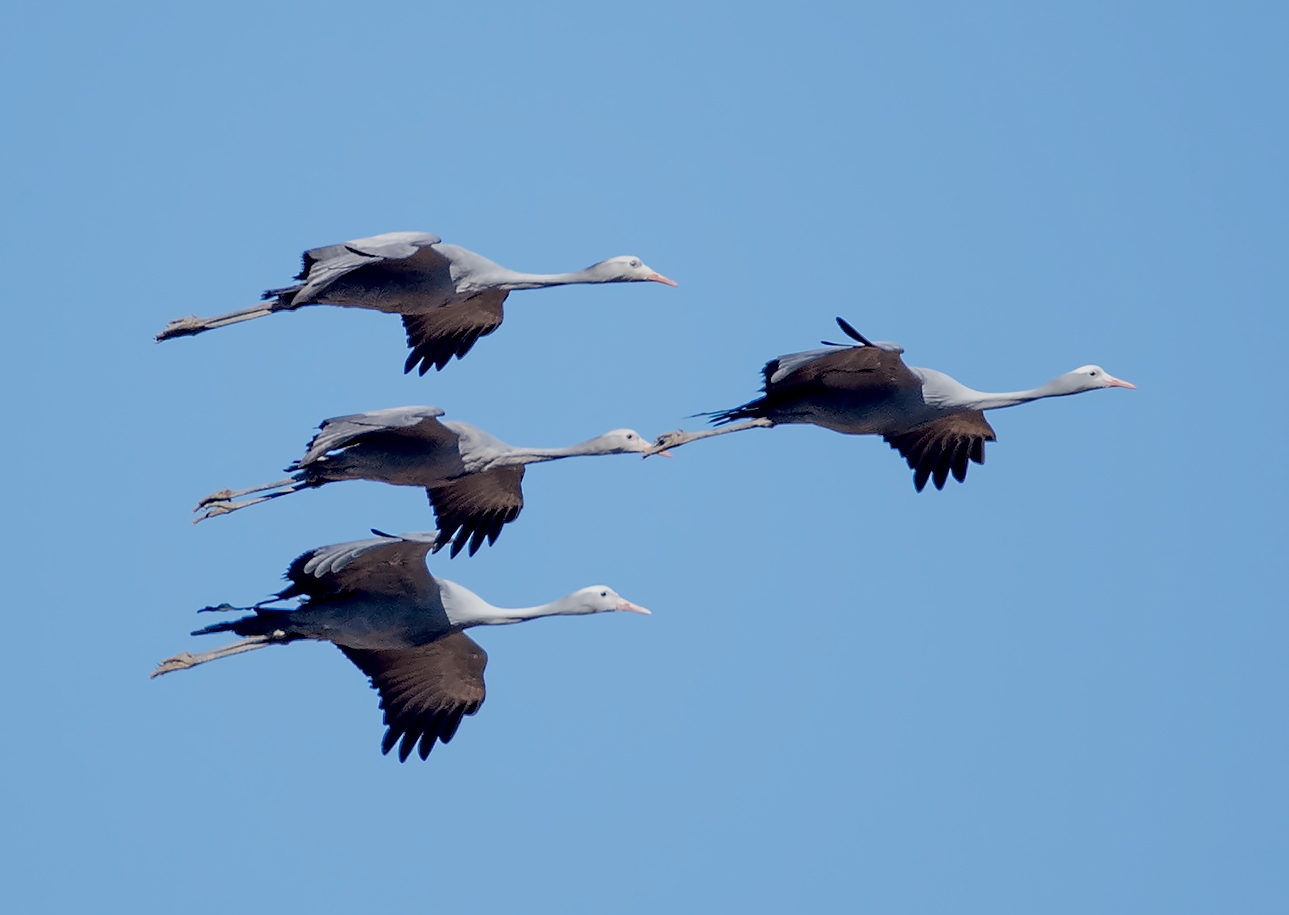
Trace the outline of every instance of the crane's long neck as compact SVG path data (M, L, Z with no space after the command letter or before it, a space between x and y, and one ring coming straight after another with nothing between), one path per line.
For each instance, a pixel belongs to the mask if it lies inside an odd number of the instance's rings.
M452 622L457 625L467 626L488 625L505 625L548 616L580 613L585 611L573 594L555 601L533 607L517 608L502 608L493 606L480 599L458 618L453 618Z
M1071 384L1069 375L1063 375L1041 386L1027 390L999 393L983 392L968 388L949 376L933 370L919 369L923 382L923 398L929 405L956 410L987 410L1009 407L1040 399L1077 393L1080 389Z
M998 393L972 392L976 398L971 408L981 410L996 409L1019 405L1041 399L1078 393L1064 383L1064 375L1041 386L1032 389L1012 392Z
M596 438L575 445L559 448L512 448L503 458L504 464L528 464L548 461L571 457L606 453L601 446L600 440Z
M509 290L517 290L542 288L573 284L610 282L603 274L595 272L591 267L583 270L565 273L547 274L525 273L507 270L500 287Z

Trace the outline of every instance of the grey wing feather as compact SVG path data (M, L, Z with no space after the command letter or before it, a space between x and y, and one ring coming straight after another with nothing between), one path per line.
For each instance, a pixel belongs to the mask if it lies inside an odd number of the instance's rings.
M416 232L394 232L346 242L344 246L350 250L371 257L377 257L389 259L399 259L409 257L415 254L422 248L441 243L441 238L430 233Z
M438 541L438 530L423 532L408 532L396 535L390 535L372 531L379 535L373 538L320 547L305 554L308 558L303 566L303 573L319 579L339 572L353 560L367 552L395 540L416 543L427 543L433 546Z
M437 592L438 584L425 566L425 557L438 543L437 532L418 532L325 546L306 552L293 561L285 576L292 583L278 594L278 600L304 595L315 601L343 595L363 594L426 600Z
M438 237L429 233L400 232L389 233L309 250L304 255L303 269L296 279L303 281L301 286L282 290L270 290L265 297L288 293L291 301L303 304L318 300L336 280L362 267L380 263L405 261L424 251L428 251L434 266L446 266L448 261L432 251L432 246L440 242Z
M324 421L308 446L305 455L290 468L298 469L316 461L328 453L353 443L363 436L394 430L413 430L428 441L448 444L456 441L456 434L438 422L438 417L445 415L442 409L431 406L405 406L331 418Z
M346 656L369 677L372 687L378 691L387 729L382 741L382 752L386 754L399 743L399 761L406 761L418 743L421 760L427 758L436 740L446 744L452 739L463 716L476 714L486 696L484 678L487 656L482 648L462 632L456 632L425 645L414 648L393 650L366 650L339 646Z

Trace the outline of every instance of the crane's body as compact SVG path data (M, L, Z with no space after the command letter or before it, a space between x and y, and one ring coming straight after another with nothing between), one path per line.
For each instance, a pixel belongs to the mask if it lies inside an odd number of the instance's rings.
M995 433L984 417L984 411L1106 387L1134 387L1094 365L1083 366L1034 389L1003 393L974 391L941 371L904 365L899 344L868 341L840 317L837 324L859 345L824 344L825 348L784 355L763 366L763 396L730 410L709 414L720 428L698 433L673 432L660 435L646 456L696 440L751 428L797 423L811 424L849 435L880 435L906 459L914 473L915 488L920 492L931 478L941 489L951 472L961 483L965 478L969 461L984 463L984 442L995 440Z
M565 448L524 448L512 446L470 424L442 419L443 411L435 406L408 406L337 417L324 421L302 458L289 467L292 477L239 491L221 490L206 497L196 506L199 521L305 489L346 480L366 480L426 489L443 537L440 547L451 541L453 557L468 544L471 555L487 540L494 543L504 524L516 518L523 506L521 483L526 465L575 456L632 453L643 454L650 446L636 431L621 428ZM240 502L235 499L260 491L267 494Z
M193 635L231 632L243 637L237 642L199 655L186 652L165 659L153 673L153 677L264 647L306 639L333 642L367 675L380 693L388 729L381 745L384 753L398 743L400 760L405 760L418 743L421 759L427 758L436 740L449 743L463 715L473 715L483 703L486 654L463 630L476 626L507 624L548 616L588 614L611 611L650 612L624 599L607 586L586 587L550 603L519 609L497 608L463 586L430 575L424 557L439 541L438 531L394 535L377 534L376 538L321 547L297 557L286 573L291 583L270 600L244 609L224 604L206 610L250 612L248 616L198 629ZM297 596L303 599L297 608L284 609L271 605Z
M156 338L163 341L310 305L328 305L366 309L402 315L410 351L403 371L408 372L417 367L422 375L432 366L441 370L453 356L464 357L479 338L495 331L503 321L503 304L511 291L567 285L651 281L673 286L677 284L653 270L635 256L616 256L579 271L553 274L537 274L514 271L460 246L443 243L436 234L417 232L394 232L307 250L295 285L266 290L263 304L207 319L194 316L173 320Z

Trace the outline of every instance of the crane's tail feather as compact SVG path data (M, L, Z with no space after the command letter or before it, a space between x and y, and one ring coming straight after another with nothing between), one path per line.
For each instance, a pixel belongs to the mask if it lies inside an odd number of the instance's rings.
M254 615L248 616L235 620L213 624L194 631L192 635L201 635L225 632L231 632L243 637L268 635L289 625L289 617L292 611L261 608L236 608L226 605L216 607L204 608L205 610L242 609L254 609Z
M763 412L760 408L765 400L761 398L731 409L694 414L691 418L705 418L713 426L727 425L743 420L759 419L763 417Z
M271 289L269 289L262 293L261 299L266 301L275 300L274 304L283 308L291 308L294 299L304 287L301 283L293 286Z

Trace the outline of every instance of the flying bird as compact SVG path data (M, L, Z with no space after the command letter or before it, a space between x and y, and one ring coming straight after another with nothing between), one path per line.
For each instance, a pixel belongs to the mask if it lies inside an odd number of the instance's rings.
M566 448L519 448L507 444L471 425L441 418L445 411L433 406L408 406L326 419L300 459L288 467L291 477L245 490L220 490L202 499L193 511L200 513L193 523L306 489L344 480L367 480L426 488L441 535L436 551L451 541L453 558L468 544L472 556L486 540L494 544L504 525L517 517L523 507L522 482L525 465L575 456L647 452L651 445L632 429L618 429ZM260 491L267 494L240 502L234 500Z
M606 586L587 587L547 604L519 609L497 608L462 586L430 575L425 564L426 555L438 540L438 532L387 535L374 530L377 538L321 547L300 555L285 573L290 584L271 599L243 609L222 604L204 611L241 611L252 615L198 629L193 636L227 631L243 637L238 641L202 654L184 652L162 661L151 677L264 647L307 639L333 642L368 678L380 696L386 730L380 747L386 755L398 743L399 761L405 761L419 742L419 755L424 761L437 741L447 744L453 737L463 716L476 714L485 699L484 671L488 656L463 630L469 627L520 622L545 616L578 615L612 611L651 612L626 600ZM295 597L303 598L295 609L272 608L268 605Z
M672 286L678 285L632 256L614 257L573 273L535 274L513 271L462 247L443 243L437 235L417 232L395 232L307 250L295 285L265 291L262 305L204 319L194 316L174 320L155 338L159 341L190 335L282 311L321 304L369 309L402 315L410 352L404 367L405 374L418 366L422 376L433 366L440 371L453 356L464 357L480 337L494 332L503 321L503 303L511 291L575 284L653 281Z
M1085 365L1030 390L1002 393L987 393L970 389L942 372L905 365L902 359L903 347L892 343L869 341L839 316L837 324L857 345L823 342L824 348L781 356L763 366L763 396L733 409L704 415L721 428L695 433L673 432L660 435L646 456L699 439L748 429L790 423L809 423L849 435L878 434L904 457L912 471L915 488L921 493L929 479L941 490L951 473L960 482L965 480L969 461L984 463L984 442L997 440L983 411L1108 387L1136 388L1095 365Z

